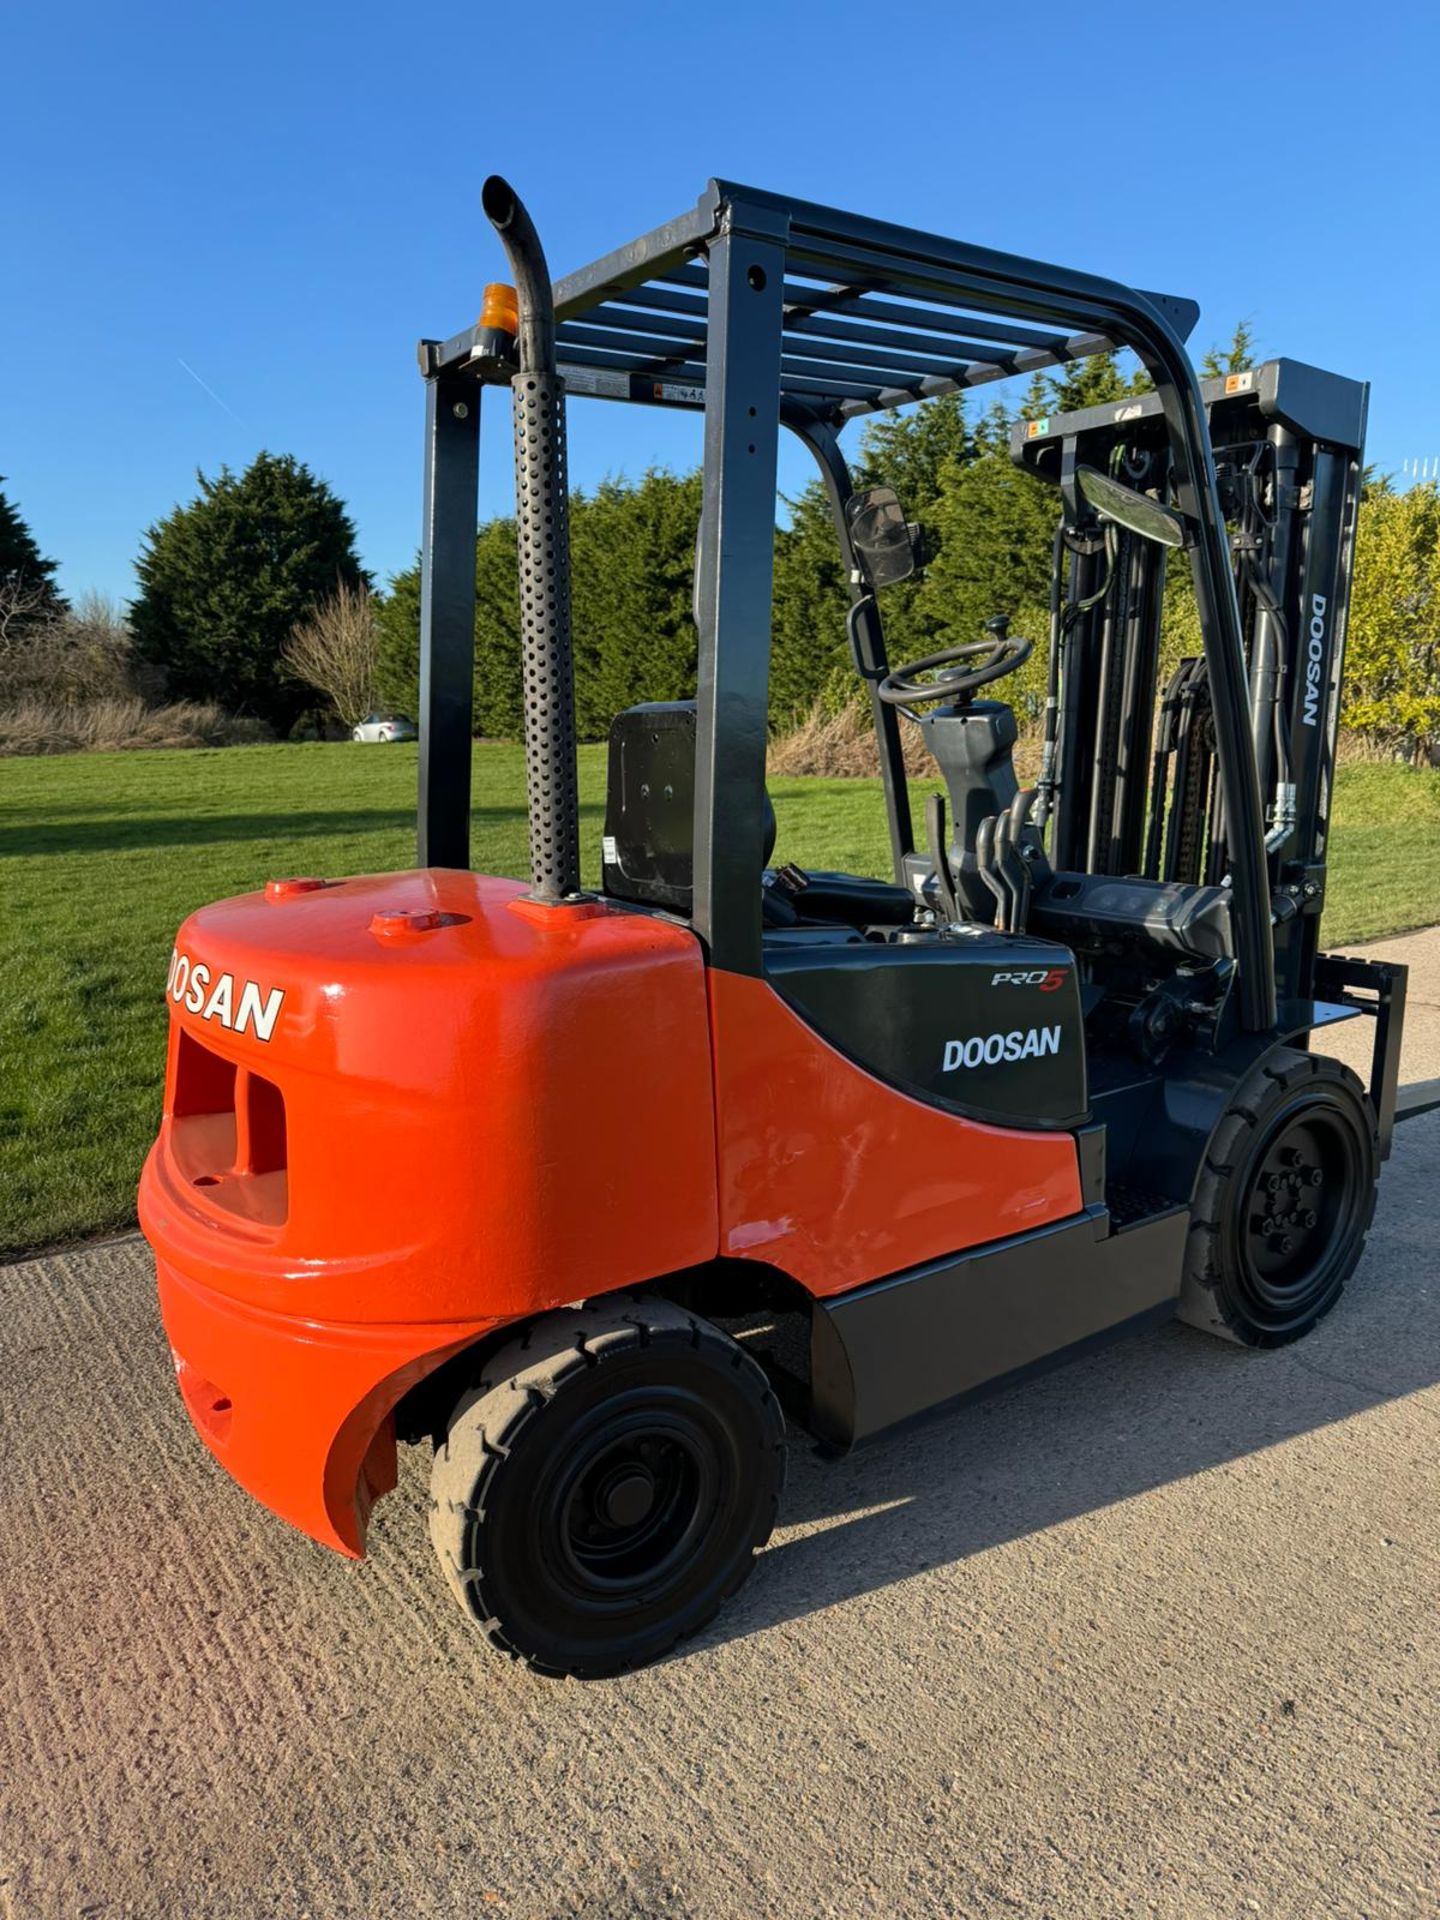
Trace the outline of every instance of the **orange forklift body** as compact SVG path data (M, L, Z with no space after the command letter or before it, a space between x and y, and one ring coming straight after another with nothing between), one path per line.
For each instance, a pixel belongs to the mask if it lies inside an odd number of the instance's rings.
M516 883L445 869L336 882L290 882L199 910L181 928L168 984L171 1028L163 1124L141 1181L141 1224L156 1253L161 1305L184 1400L204 1441L240 1484L293 1524L343 1553L362 1554L371 1502L395 1483L395 1403L431 1371L495 1328L557 1306L730 1258L767 1262L817 1297L1081 1213L1075 1137L985 1125L920 1103L854 1065L796 1015L763 980L707 969L696 935L665 919L598 902L536 908Z
M426 412L420 615L417 872L337 882L292 879L192 915L171 958L168 1091L139 1199L182 1395L203 1439L242 1485L320 1542L360 1556L373 1500L395 1484L397 1440L435 1442L428 1527L444 1579L489 1641L546 1673L616 1674L698 1632L745 1576L780 1512L787 1416L836 1449L1172 1316L1257 1348L1296 1339L1330 1309L1360 1256L1395 1115L1404 972L1320 955L1317 941L1366 390L1288 361L1244 373L1244 398L1203 392L1184 349L1195 303L717 181L691 212L555 283L526 208L498 175L481 192L515 285L488 292L478 327L419 343ZM1031 653L1004 613L920 661L891 663L878 596L921 562L894 491L856 488L839 441L848 420L1121 347L1136 351L1155 392L1027 427L1011 452L1059 487L1041 783L1022 793L1013 764L1016 710L991 690ZM694 573L695 698L632 704L611 722L599 896L582 892L565 421L567 392L703 411L705 446ZM773 865L777 822L766 791L778 440L783 426L818 462L850 601L844 637L874 720L894 878ZM479 411L486 387L510 391L532 887L471 874ZM1165 555L1187 551L1203 647L1156 706ZM1370 1088L1309 1047L1309 1034L1366 1009L1377 1019ZM901 724L917 726L940 778L917 846ZM809 1368L793 1367L795 1321L809 1325ZM1211 430L1215 408L1228 463L1223 495Z

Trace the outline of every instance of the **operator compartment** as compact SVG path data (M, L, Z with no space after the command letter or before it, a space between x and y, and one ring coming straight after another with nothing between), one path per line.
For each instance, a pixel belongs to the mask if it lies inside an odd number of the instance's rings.
M764 975L778 994L839 1051L878 1077L926 1102L995 1124L1054 1129L1081 1124L1088 1113L1081 991L1073 953L1056 942L975 922L945 923L928 895L886 881L788 866L764 874L761 891ZM619 714L611 728L604 855L605 891L621 899L686 916L692 902L695 739L695 702L642 705ZM763 816L764 859L773 853L776 822L767 798ZM983 762L1003 759L1006 774L1013 720L999 750L987 738Z

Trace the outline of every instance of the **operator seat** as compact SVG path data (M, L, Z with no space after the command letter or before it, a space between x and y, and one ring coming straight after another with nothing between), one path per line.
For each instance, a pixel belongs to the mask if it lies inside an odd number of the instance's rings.
M609 897L636 904L659 906L685 916L692 911L696 727L695 700L639 704L616 715L609 734L607 796L602 853L603 892ZM777 822L768 792L764 793L762 867L770 863L777 837Z

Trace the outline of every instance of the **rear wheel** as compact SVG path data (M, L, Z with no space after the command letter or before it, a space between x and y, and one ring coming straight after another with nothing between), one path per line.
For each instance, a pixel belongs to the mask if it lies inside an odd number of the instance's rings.
M456 1598L496 1646L543 1671L594 1677L646 1663L703 1626L742 1583L773 1527L784 1476L784 1422L765 1376L738 1344L707 1322L660 1299L638 1298L603 1307L547 1315L486 1360L483 1378L455 1407L432 1469L431 1535Z
M1279 1346L1300 1337L1332 1308L1360 1257L1375 1205L1378 1167L1376 1117L1358 1078L1336 1060L1279 1047L1265 1057L1241 1086L1212 1138L1195 1196L1179 1312L1182 1320L1238 1343L1258 1347Z

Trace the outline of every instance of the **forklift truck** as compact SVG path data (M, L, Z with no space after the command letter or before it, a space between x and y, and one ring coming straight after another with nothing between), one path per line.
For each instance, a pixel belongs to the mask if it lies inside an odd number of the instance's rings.
M1323 955L1317 946L1367 389L1285 360L1202 387L1185 353L1194 303L720 181L682 216L553 285L533 223L510 186L490 178L482 203L509 256L513 285L488 287L478 324L420 347L426 414L417 870L356 879L285 878L190 917L171 961L167 1098L139 1196L182 1396L202 1437L238 1481L314 1538L359 1557L373 1501L395 1485L397 1440L433 1444L431 1537L457 1600L497 1647L550 1674L606 1675L655 1658L712 1618L771 1534L783 1482L786 1419L834 1450L1171 1316L1257 1348L1297 1339L1333 1306L1361 1253L1395 1119L1405 970ZM880 594L915 566L915 535L893 493L854 490L839 438L848 421L1114 348L1133 349L1155 390L1117 405L1017 427L1014 457L1057 490L1043 767L1020 791L1004 684L1033 648L1002 615L919 662L889 661ZM704 488L697 552L698 697L614 718L599 891L580 885L565 450L566 393L704 414ZM765 769L777 444L785 427L818 462L850 591L847 635L878 737L893 870L882 878L776 865ZM468 868L477 468L482 395L499 385L513 403L532 875L527 886ZM1188 560L1204 649L1158 688L1160 613L1166 565ZM1369 1087L1324 1053L1325 1028L1365 1012L1375 1020ZM917 842L902 747L918 728L941 776Z

